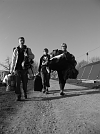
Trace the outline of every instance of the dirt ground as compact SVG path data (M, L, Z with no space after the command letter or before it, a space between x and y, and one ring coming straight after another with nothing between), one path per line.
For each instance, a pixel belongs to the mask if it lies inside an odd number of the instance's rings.
M28 98L27 100L23 99L21 102L16 101L16 96L14 92L5 92L5 88L0 88L0 134L100 134L100 93L99 89L92 89L80 86L72 85L67 83L65 87L65 96L63 96L63 97L59 95L59 88L58 81L52 80L50 82L51 86L49 89L49 94L44 94L40 92L33 91L33 81L30 81L28 85Z

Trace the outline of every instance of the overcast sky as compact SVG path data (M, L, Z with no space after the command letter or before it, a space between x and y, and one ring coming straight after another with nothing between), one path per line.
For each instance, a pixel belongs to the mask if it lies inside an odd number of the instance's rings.
M26 42L26 45L30 47L35 55L35 60L39 61L39 59L41 56L45 47L47 47L51 53L52 50L57 48L60 49L61 43L65 42L68 46L68 51L74 54L78 62L82 60L87 60L86 53L86 52L90 51L89 54L89 58L96 56L100 56L100 4L100 0L0 0L0 62L4 62L7 56L11 57L12 55L12 48L18 46L18 37L22 36L25 37ZM97 49L94 48L99 48ZM93 51L90 50L95 50Z

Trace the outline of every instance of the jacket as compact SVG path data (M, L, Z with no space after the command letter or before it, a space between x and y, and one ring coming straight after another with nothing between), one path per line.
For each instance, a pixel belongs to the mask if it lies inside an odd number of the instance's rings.
M68 62L73 65L76 66L77 63L75 59L74 55L73 55L67 51L65 52L61 50L59 50L59 55L53 57L49 60L56 59L60 59L65 58L67 62Z
M48 65L48 63L50 59L50 55L48 53L47 55L43 55L40 59L40 62L38 70L40 72L43 67L47 67Z
M11 67L10 71L11 73L15 71L16 63L17 65L18 55L18 49L16 47L13 52L12 58ZM29 58L31 59L35 59L33 58L35 57L30 48L27 48Z

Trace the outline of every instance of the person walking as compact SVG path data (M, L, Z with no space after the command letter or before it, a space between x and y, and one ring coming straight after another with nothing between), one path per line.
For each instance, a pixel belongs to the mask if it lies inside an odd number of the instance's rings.
M67 44L66 43L62 43L61 46L60 54L52 58L53 59L61 59L59 58L63 57L66 59L65 63L66 61L69 65L74 66L77 64L74 56L67 51ZM60 95L65 95L64 90L65 85L66 81L65 75L66 71L67 70L58 70L60 69L57 70L59 81L60 91Z
M28 75L27 76L28 71L26 67L25 69L25 63L24 59L27 57L29 57L29 60L34 59L34 55L31 50L32 49L28 48L25 44L25 40L24 37L19 37L18 39L18 43L19 43L18 47L14 48L13 51L12 60L10 72L11 74L14 73L16 77L16 87L15 92L17 95L17 100L20 101L21 99L21 93L22 95L21 90L20 84L21 86L21 80L22 82L24 94L25 99L27 99L27 91Z
M47 95L48 91L48 87L50 87L50 82L49 84L50 76L50 70L48 66L48 63L50 59L50 55L48 53L49 51L46 47L43 52L43 54L41 58L40 59L39 67L38 70L40 75L41 75L43 87L43 93L46 93Z

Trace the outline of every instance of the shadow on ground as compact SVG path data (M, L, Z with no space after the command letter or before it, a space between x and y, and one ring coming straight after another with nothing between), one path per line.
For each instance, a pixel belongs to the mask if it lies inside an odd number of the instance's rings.
M90 89L87 88L83 89L66 89L64 90L65 94L64 96L60 96L59 92L60 94L60 90L54 90L48 91L50 92L46 95L42 97L35 97L29 98L26 100L21 100L24 101L42 101L53 100L65 98L68 97L66 98L70 97L73 97L83 95L95 94L99 94L100 92L100 90L98 89ZM52 97L48 95L52 95L50 94L54 95L55 94L58 96L52 96Z

